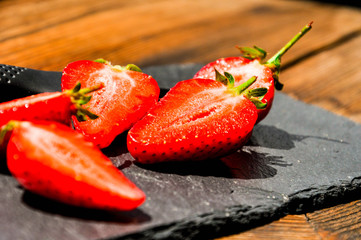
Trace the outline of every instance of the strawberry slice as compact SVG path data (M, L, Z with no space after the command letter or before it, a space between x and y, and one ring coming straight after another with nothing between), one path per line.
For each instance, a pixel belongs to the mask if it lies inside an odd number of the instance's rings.
M221 58L202 67L194 76L194 78L214 79L221 77L219 73L227 72L233 75L235 79L235 86L240 85L252 76L257 76L257 83L251 86L251 88L258 88L262 87L268 89L267 94L263 97L262 102L267 104L266 108L258 110L258 118L257 122L259 122L267 116L271 108L274 97L274 88L281 91L283 84L278 81L281 64L281 57L305 34L311 29L312 22L307 25L284 46L283 48L267 61L263 62L267 55L265 51L258 47L251 48L247 47L240 47L239 49L241 52L242 56L238 57L233 57Z
M128 133L127 140L128 150L137 161L143 163L151 163L168 161L199 160L220 156L239 148L249 139L254 125L257 119L257 109L255 103L260 107L266 107L256 98L264 95L268 91L264 88L250 91L246 89L257 79L253 77L246 82L236 88L231 81L226 85L220 82L208 79L192 79L179 82L171 89L143 119L136 123Z
M76 132L69 127L55 122L43 122L11 121L6 125L4 125L2 132L7 131L12 131L7 147L7 162L9 170L24 188L40 195L65 203L82 207L102 209L131 210L139 206L145 199L144 193L122 174L102 152L90 142L85 141L84 136Z
M73 87L75 83L79 81L85 87L101 84L105 87L92 94L92 100L86 105L87 109L100 117L93 121L80 122L74 118L74 125L75 129L84 134L88 140L93 142L101 148L109 146L116 136L132 127L134 123L143 117L149 109L158 101L160 89L156 81L150 76L142 72L139 68L134 65L128 65L127 67L113 66L108 62L103 60L94 61L82 60L68 64L63 71L62 80L62 89L69 89Z
M74 115L81 121L87 120L87 116L92 119L96 119L97 116L81 106L87 103L92 97L85 95L101 88L101 85L93 87L81 89L80 87L80 83L77 83L73 89L60 92L50 92L42 93L14 100L8 102L0 103L0 127L11 120L47 120L56 121L68 125L71 123L71 116Z

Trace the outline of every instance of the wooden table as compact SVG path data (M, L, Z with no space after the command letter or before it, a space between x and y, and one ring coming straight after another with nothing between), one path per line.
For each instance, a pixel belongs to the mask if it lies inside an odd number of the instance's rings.
M163 0L102 0L51 0L47 1L27 0L0 1L0 15L2 19L0 26L0 63L43 70L61 71L66 64L74 60L104 58L116 64L134 63L141 67L174 63L204 63L226 56L238 55L235 45L248 46L256 45L264 48L272 55L308 22L314 21L313 29L283 57L283 66L280 78L285 85L284 92L295 98L321 107L361 123L361 105L359 101L361 92L361 8L311 1L277 1L255 0L249 1L227 0L200 0L196 1L184 0L167 1ZM359 195L354 201L337 205L330 203L332 207L301 215L290 215L272 223L231 236L224 237L223 240L242 239L361 239L361 200Z

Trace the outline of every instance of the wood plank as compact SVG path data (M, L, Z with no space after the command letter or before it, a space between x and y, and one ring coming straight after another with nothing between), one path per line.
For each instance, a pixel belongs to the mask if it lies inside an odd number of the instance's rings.
M281 219L270 224L252 229L243 233L225 237L217 239L220 240L244 240L248 239L261 240L287 240L292 239L297 240L301 240L305 239L310 240L317 240L321 239L319 235L314 231L313 227L308 224L305 215L289 215Z
M285 83L284 91L290 95L305 102L320 106L338 114L346 116L355 121L361 123L361 106L358 101L361 94L361 73L360 69L361 59L361 33L340 45L323 51L308 58L304 61L282 72L280 76L281 80Z
M322 238L323 239L359 239L361 235L361 201L357 200L352 202L348 204L342 204L335 207L325 209L306 214L308 219L308 220L313 227Z
M61 70L70 61L81 59L92 59L103 57L117 64L135 63L141 66L156 65L168 63L199 62L207 62L223 56L238 55L235 45L258 45L273 53L278 49L303 26L311 20L315 21L315 31L293 48L292 53L286 56L285 60L293 60L308 52L321 47L359 29L360 15L353 8L339 7L311 2L279 1L241 1L234 0L216 1L212 4L205 0L199 1L141 1L127 6L125 1L106 1L102 4L83 4L68 0L63 4L53 0L49 2L50 6L44 6L42 1L30 1L17 11L15 6L21 6L22 1L15 1L14 7L10 5L0 6L0 15L16 12L19 16L19 22L5 21L2 25L3 33L0 42L2 49L0 59L4 63L46 70ZM168 11L176 6L177 11ZM288 19L291 12L294 18ZM47 8L53 9L48 13ZM329 15L333 16L331 21ZM347 25L343 24L347 20Z

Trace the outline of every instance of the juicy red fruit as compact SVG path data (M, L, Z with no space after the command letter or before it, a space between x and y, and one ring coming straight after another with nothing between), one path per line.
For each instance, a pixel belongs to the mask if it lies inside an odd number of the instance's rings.
M105 155L91 143L84 140L84 137L70 128L55 122L51 123L47 122L36 123L28 122L12 122L13 128L7 149L7 161L9 170L12 174L25 189L49 198L72 205L91 208L106 209L129 210L137 207L146 200L144 193L139 189L119 171Z
M88 93L98 90L101 86L93 86L90 88L81 88L81 86L78 82L73 89L62 92L47 92L34 95L9 101L8 102L0 103L0 127L2 126L11 120L43 120L56 121L70 126L72 115L76 116L79 120L83 121L89 118L94 119L98 116L81 107L91 99L91 96L87 96Z
M114 67L109 64L85 60L69 63L63 71L62 82L62 89L67 89L72 88L75 83L79 81L85 87L103 83L103 88L92 94L92 100L86 105L90 111L99 116L99 118L93 121L79 122L73 117L75 129L84 134L88 140L93 142L101 148L109 146L116 136L132 127L134 123L143 117L146 113L158 100L160 91L157 82L149 75L136 71L121 69Z
M258 115L258 122L265 118L271 108L273 102L274 96L274 85L273 72L269 68L265 66L257 59L252 60L242 57L230 57L226 58L222 58L208 64L201 68L194 76L194 78L211 79L216 80L215 68L219 73L227 72L232 74L235 80L235 86L238 86L246 81L253 76L257 76L257 81L249 88L252 89L264 87L268 90L262 99L262 102L267 104L267 107L264 109L257 109Z
M299 32L283 47L272 57L268 61L264 62L262 61L266 58L267 52L260 48L255 46L253 48L245 47L239 47L242 57L235 57L221 58L206 65L195 74L194 78L216 79L215 69L222 74L227 72L233 75L235 79L235 84L238 85L247 80L251 76L257 76L257 83L250 87L251 89L263 87L269 90L261 100L268 105L263 109L258 109L258 118L257 122L259 122L265 118L269 112L273 103L274 93L274 89L281 90L283 86L278 80L281 64L281 57L305 34L312 28L312 21Z
M220 156L241 147L250 137L253 127L257 119L257 113L255 105L243 95L233 95L224 84L208 79L192 79L180 82L168 92L144 118L135 124L133 128L128 132L128 150L137 161L143 163L151 163L169 161L200 160Z
M69 97L60 92L56 92L54 93L43 93L2 103L0 105L0 126L5 125L8 121L13 120L49 120L61 122L65 124L70 124L71 116L71 107L72 103Z

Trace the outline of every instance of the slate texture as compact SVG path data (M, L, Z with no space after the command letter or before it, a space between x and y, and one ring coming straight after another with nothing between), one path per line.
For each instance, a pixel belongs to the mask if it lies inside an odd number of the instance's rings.
M127 212L108 212L70 207L35 195L22 189L1 164L0 179L0 225L1 239L137 239L208 239L241 231L272 221L289 213L302 213L361 197L361 125L319 108L294 100L282 93L277 93L270 113L265 120L256 126L248 144L238 151L228 156L203 162L170 163L147 166L135 164L125 146L125 134L118 137L113 144L104 151L119 168L147 194L147 201L136 210ZM151 74L163 88L172 87L177 81L191 78L201 65L169 65L165 66L145 68L144 72ZM54 82L58 83L59 73L50 73Z

